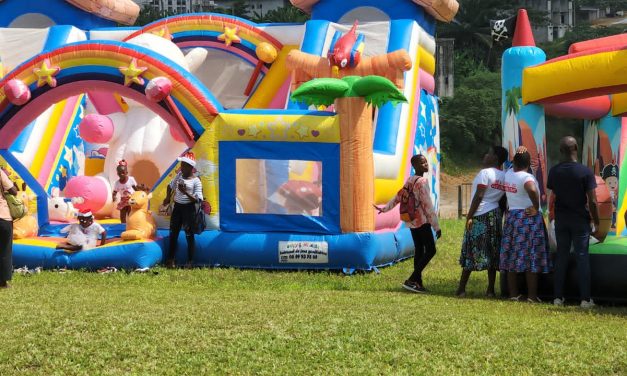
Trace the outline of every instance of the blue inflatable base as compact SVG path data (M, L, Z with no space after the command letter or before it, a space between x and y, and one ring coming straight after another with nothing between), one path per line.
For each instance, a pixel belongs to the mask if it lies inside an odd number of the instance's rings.
M206 231L195 237L196 251L193 264L197 266L221 266L243 268L272 269L308 269L353 271L358 270L372 270L412 256L415 250L409 229L403 228L395 232L373 233L358 233L335 235L314 235L287 233L241 233L214 231ZM16 267L26 266L30 268L39 267L46 269L64 268L94 270L105 267L115 267L121 269L132 269L153 267L165 259L169 243L169 230L159 230L157 241L129 242L114 241L105 246L85 251L70 253L54 248L53 238L40 237L39 240L27 240L14 243L13 252L13 262ZM176 259L178 265L187 264L187 246L185 236L181 233L178 240ZM44 231L49 236L59 235L57 229L49 228ZM107 228L108 233L118 233L112 228Z
M159 238L151 241L131 242L116 241L105 246L83 251L71 253L56 249L52 246L42 246L41 244L24 242L15 242L13 248L13 263L15 268L25 266L30 268L41 267L45 269L54 269L61 268L95 270L105 267L115 267L119 269L151 268L162 260L164 245L164 239Z
M275 269L367 270L388 265L414 255L414 246L409 229L403 228L395 232L373 233L356 233L336 235L330 235L282 233L241 233L214 231L206 231L195 237L196 253L194 257L194 266L224 266L242 268ZM177 264L185 264L187 260L187 246L184 234L180 234L178 241L176 258ZM165 237L167 233L159 233Z

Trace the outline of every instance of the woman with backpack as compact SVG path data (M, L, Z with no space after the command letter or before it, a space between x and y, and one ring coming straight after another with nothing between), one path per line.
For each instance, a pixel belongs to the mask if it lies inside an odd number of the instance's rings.
M472 272L488 270L488 286L486 292L486 297L495 297L495 287L496 273L499 268L499 262L502 233L502 212L499 203L505 194L503 185L504 179L504 173L500 168L507 159L508 153L506 149L500 146L492 146L482 160L484 167L476 176L473 181L471 194L472 200L467 215L466 227L459 261L462 271L456 296L465 297L467 283Z
M422 278L422 272L436 253L435 238L441 238L441 232L438 221L431 199L428 181L423 174L429 171L429 163L424 155L414 155L411 159L411 164L415 171L415 175L409 177L402 188L392 200L383 207L375 206L379 213L388 212L401 202L401 211L406 213L401 213L401 218L406 221L407 225L410 229L415 248L414 263L414 270L410 277L402 284L403 288L413 292L426 292Z
M192 152L187 152L177 159L180 163L180 171L168 186L166 196L163 202L164 206L169 205L174 192L174 205L171 216L170 223L170 230L169 251L166 266L172 269L175 265L175 259L176 251L179 235L181 228L185 229L188 252L188 266L192 266L195 250L194 223L196 212L195 204L203 200L202 187L200 179L194 175L194 169L196 165L195 157Z

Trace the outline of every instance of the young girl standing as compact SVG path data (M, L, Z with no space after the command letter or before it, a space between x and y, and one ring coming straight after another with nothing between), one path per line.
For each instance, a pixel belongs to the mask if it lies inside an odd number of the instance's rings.
M137 183L133 177L129 176L127 164L126 160L120 160L116 170L119 178L114 184L112 196L114 203L119 192L120 196L120 200L116 207L120 212L120 219L121 223L126 223L126 220L130 212L129 197L136 191Z
M410 277L403 284L403 288L413 292L425 292L426 290L423 284L422 276L422 272L436 252L435 241L433 231L435 231L437 239L441 237L441 232L436 214L431 201L429 185L427 179L423 177L424 173L428 172L429 167L427 159L422 155L416 155L411 158L411 162L416 174L408 178L404 185L403 189L384 207L375 206L379 213L390 211L392 209L401 202L405 187L409 187L418 204L412 214L413 219L406 224L410 229L415 248L414 263L414 270Z

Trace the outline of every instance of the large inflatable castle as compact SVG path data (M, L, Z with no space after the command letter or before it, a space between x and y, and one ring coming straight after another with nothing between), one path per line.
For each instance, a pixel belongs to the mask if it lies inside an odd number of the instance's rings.
M592 294L597 299L627 300L627 242L625 226L625 217L627 210L627 164L625 160L625 148L627 141L627 94L625 94L627 79L623 70L623 60L627 58L627 34L623 34L575 43L570 46L568 54L547 61L544 51L536 47L526 11L519 10L512 47L505 51L502 62L502 104L503 146L509 150L511 157L519 145L525 145L531 154L533 172L539 183L544 206L551 211L551 203L547 201L546 185L549 166L547 148L557 148L557 143L548 145L545 133L547 116L580 120L580 127L571 130L568 135L581 136L581 161L595 172L598 187L596 191L600 214L601 243L590 245ZM566 292L574 295L576 288L574 266L571 262L572 270L569 277L571 290Z
M131 0L41 1L0 1L0 50L3 67L0 83L0 163L22 190L22 197L28 201L29 215L15 224L14 263L18 265L95 269L105 266L132 268L151 267L162 260L169 234L167 211L158 212L168 184L177 172L177 157L190 150L196 158L196 172L203 184L207 229L196 237L196 264L260 268L291 268L369 270L413 255L412 237L396 211L375 217L373 205L390 201L410 173L410 157L418 152L428 157L432 200L439 203L439 150L438 105L434 92L436 21L450 22L458 9L456 0L341 0L291 0L294 5L312 15L306 24L259 24L223 14L188 14L161 19L142 28L112 27L115 23L132 24L139 10ZM128 241L119 238L126 227L118 221L112 194L118 162L124 158L135 181L151 188L149 206L158 226L157 236ZM107 245L72 254L56 249L62 227L75 220L77 210L90 209L107 230ZM291 93L315 79L333 79L351 83L350 91L314 88L308 98L325 98L321 104L293 100Z

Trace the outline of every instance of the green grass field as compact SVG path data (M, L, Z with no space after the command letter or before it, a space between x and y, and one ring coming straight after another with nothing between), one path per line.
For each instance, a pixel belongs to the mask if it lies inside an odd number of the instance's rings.
M0 291L0 375L40 374L44 375L195 374L374 374L416 375L421 374L566 374L627 375L627 307L603 307L586 312L573 305L561 309L547 304L536 305L484 299L486 273L474 275L468 287L469 297L463 300L453 297L459 273L457 262L463 223L456 221L443 221L443 238L438 244L438 253L425 273L425 284L431 293L421 295L404 292L399 286L412 270L411 260L382 269L380 274L370 273L349 276L324 272L273 272L224 269L168 270L157 268L158 274L64 272L49 272L28 276L15 275L12 289Z

